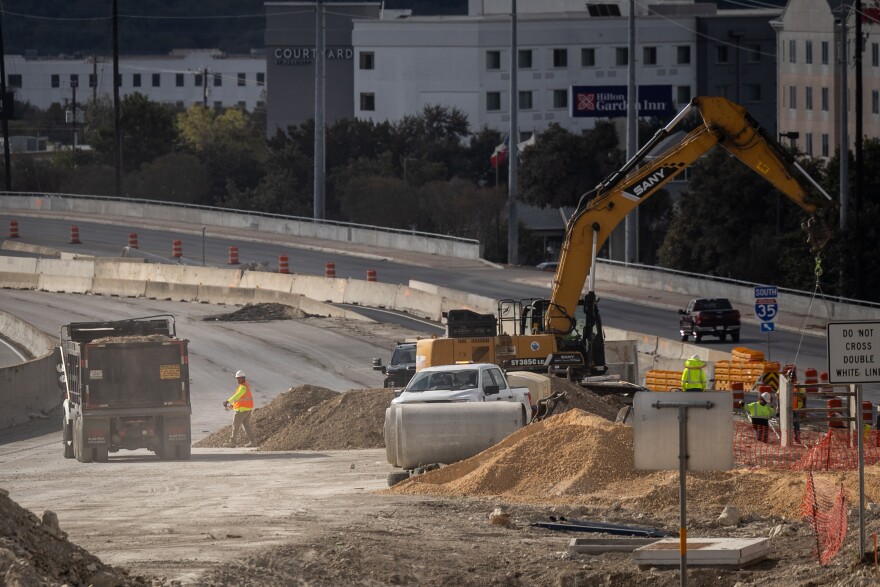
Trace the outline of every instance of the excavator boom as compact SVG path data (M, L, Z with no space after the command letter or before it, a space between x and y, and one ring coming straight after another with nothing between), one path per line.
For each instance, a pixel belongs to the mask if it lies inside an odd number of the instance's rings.
M574 312L580 299L584 284L595 262L595 254L626 215L709 150L719 145L767 180L776 188L806 211L814 215L820 210L834 208L833 200L797 163L794 157L765 132L743 107L719 97L697 97L620 169L584 196L568 223L550 299L544 318L545 332L560 335L570 332L574 326ZM704 121L678 143L662 154L641 166L647 156L693 110L697 110ZM825 232L814 230L810 237L813 252L820 250L827 238Z

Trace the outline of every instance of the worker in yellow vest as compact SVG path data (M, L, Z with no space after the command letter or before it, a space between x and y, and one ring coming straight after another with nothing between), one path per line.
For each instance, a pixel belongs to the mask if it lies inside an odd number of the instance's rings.
M707 378L705 370L706 363L695 354L685 361L684 365L684 369L681 376L681 389L686 392L704 392L707 386Z
M244 371L240 370L235 373L238 384L235 392L228 400L224 401L224 406L227 410L231 409L234 410L233 428L229 447L235 448L239 430L243 427L248 437L249 443L247 446L252 447L257 446L252 429L251 421L254 404L252 393L249 385L246 380L246 376Z
M757 441L766 443L768 439L769 420L776 415L776 409L771 405L772 395L768 392L764 392L759 395L758 401L744 405L744 401L740 401L738 407L744 407L754 428Z

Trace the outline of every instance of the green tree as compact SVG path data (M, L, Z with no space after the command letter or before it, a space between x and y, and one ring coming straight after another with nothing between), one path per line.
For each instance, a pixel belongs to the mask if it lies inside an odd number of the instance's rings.
M171 153L160 157L149 163L143 164L139 170L126 175L123 184L125 192L129 197L156 200L164 200L185 203L197 203L204 200L208 187L207 169L194 155L183 153Z
M142 94L134 93L124 97L120 104L120 126L122 138L122 154L123 172L137 170L140 166L172 151L177 141L174 110L170 106L151 101ZM96 104L90 102L87 106L88 118L95 121L87 127L86 137L90 145L100 156L102 162L115 166L116 139L112 106L107 99L102 99Z

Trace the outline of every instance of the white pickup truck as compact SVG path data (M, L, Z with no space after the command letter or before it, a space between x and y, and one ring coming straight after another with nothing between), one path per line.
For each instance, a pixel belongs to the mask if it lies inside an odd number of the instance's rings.
M429 367L417 372L403 390L392 400L391 405L415 403L455 403L478 402L517 402L522 404L525 424L531 421L533 403L529 388L525 387L510 387L504 373L497 365L488 363L478 363Z

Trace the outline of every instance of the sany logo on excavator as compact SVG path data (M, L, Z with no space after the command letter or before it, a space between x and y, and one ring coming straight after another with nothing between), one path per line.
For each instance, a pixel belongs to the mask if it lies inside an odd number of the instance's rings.
M651 194L655 188L660 186L677 173L683 165L669 165L658 168L648 176L641 179L627 189L622 190L622 195L634 201L637 201Z

